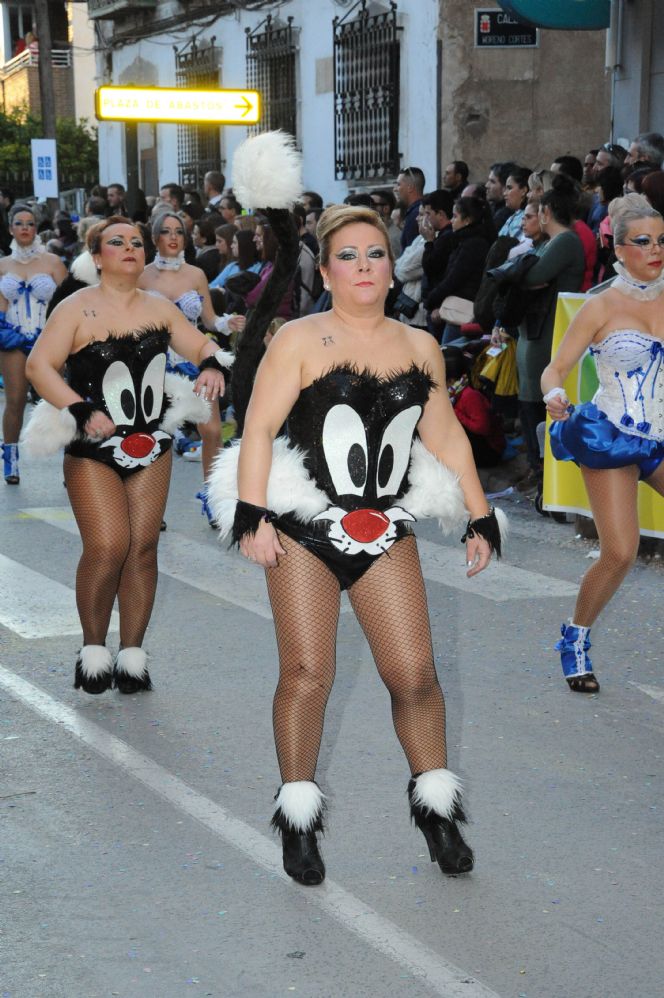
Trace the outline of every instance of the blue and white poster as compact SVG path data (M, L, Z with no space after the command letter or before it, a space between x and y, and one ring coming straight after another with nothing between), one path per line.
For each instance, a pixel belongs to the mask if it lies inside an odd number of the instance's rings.
M39 200L58 197L58 179L56 139L31 139L33 181L35 197Z

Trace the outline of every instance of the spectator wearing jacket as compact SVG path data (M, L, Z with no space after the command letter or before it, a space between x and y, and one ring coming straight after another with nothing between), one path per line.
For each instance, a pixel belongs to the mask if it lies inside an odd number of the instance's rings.
M419 233L418 215L425 184L425 177L423 171L417 167L408 167L399 173L395 191L399 206L405 210L404 223L401 234L401 251L411 244Z
M443 188L451 194L453 200L458 200L462 195L464 189L468 183L469 171L468 165L463 161L452 161L446 168L443 175Z
M425 195L422 202L424 219L419 230L425 241L422 265L425 277L424 289L426 293L442 281L454 243L452 223L454 200L450 192L445 189L439 189Z
M486 190L487 200L491 209L494 225L498 232L513 212L505 205L505 186L509 177L517 167L515 163L508 161L506 162L497 162L491 165L486 183Z
M426 219L423 206L420 206L419 220L420 232L413 241L396 260L394 268L394 278L402 284L400 292L395 301L395 317L406 324L423 329L427 329L426 314L422 302L423 255L427 244L423 228ZM402 304L407 306L406 313L400 308Z
M429 293L425 302L425 309L431 313L431 321L442 333L442 344L457 338L460 334L460 326L442 321L438 310L447 297L456 296L473 302L480 286L485 262L491 242L486 233L485 203L475 198L461 198L454 205L452 221L453 235L453 246L443 278Z

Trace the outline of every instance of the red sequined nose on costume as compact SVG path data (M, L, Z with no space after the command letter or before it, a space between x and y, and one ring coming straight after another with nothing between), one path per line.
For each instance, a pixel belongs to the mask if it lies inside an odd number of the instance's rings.
M360 542L372 542L379 538L386 530L390 523L388 517L380 511L371 509L359 509L345 515L341 521L342 527L353 540Z
M121 448L125 453L134 458L142 458L148 455L154 447L155 441L153 437L149 434L139 432L132 434L123 440L121 444Z

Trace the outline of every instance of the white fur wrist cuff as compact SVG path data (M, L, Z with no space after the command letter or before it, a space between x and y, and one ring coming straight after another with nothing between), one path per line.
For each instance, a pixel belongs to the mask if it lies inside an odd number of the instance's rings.
M561 387L555 387L552 389L543 396L543 400L545 404L557 397L567 399L567 395L565 390Z

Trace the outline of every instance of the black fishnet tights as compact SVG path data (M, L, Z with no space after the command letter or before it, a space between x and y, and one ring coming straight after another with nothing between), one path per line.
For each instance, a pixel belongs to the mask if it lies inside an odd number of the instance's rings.
M590 627L617 590L633 564L638 551L639 541L639 528L637 504L638 469L635 465L616 469L593 470L583 467L582 472L600 542L600 556L585 573L577 599L573 620L576 625ZM647 482L660 494L664 494L664 463Z
M110 467L89 459L64 456L65 482L83 543L83 552L78 566L76 584L77 606L83 630L84 644L104 645L114 602L117 595L120 617L120 642L123 647L140 647L151 615L157 581L157 545L168 492L172 459L170 450L148 466L122 480Z
M395 730L409 762L412 774L446 766L445 703L435 672L426 597L414 536L396 542L349 590L350 602L369 642L380 676L390 692ZM274 701L273 718L278 761L283 782L314 779L323 726L325 708L335 675L336 636L340 603L340 587L332 572L314 555L281 533L280 540L287 553L276 567L266 572L279 649L280 675Z

